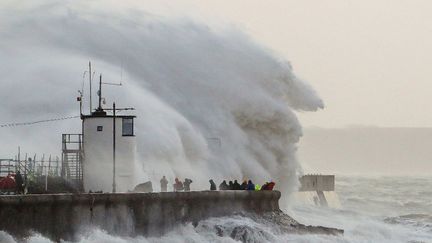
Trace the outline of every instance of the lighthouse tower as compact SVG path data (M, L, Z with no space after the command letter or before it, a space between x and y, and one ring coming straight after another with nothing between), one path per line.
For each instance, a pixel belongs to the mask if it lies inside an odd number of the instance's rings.
M136 140L134 128L134 122L135 116L131 115L115 115L121 110L130 110L133 108L121 109L117 109L113 103L113 108L103 108L101 103L102 97L102 78L100 78L98 95L99 97L99 107L88 115L81 115L82 122L83 150L83 183L84 191L125 192L134 188L135 184L135 175L136 167L135 163L136 145Z

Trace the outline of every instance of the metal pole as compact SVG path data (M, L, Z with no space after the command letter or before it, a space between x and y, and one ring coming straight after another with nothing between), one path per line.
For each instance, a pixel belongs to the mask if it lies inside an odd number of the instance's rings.
M91 67L91 63L89 60L89 84L90 88L89 86L90 102L90 116L92 112L92 79L91 81L92 77Z
M115 101L113 104L113 183L112 188L113 186L112 192L115 193L116 191L116 183L115 179L116 169L116 114Z
M33 172L32 171L34 177L35 174L36 168L36 153L34 156L32 168Z
M100 75L99 90L99 105L98 110L102 110L101 104L102 96L102 87L101 89L102 85L102 75Z
M83 114L82 111L82 101L83 97L82 92L78 92L80 93L80 101L79 99L80 105L79 103L80 107L80 116L81 118Z
M51 156L50 154L49 159L48 167L47 176L50 172L51 168Z
M24 169L24 178L26 178L27 174L27 153L25 154Z
M17 167L15 172L17 172L17 170L20 170L20 146L18 146L18 160Z
M43 168L45 156L45 154L43 154L42 158L38 167L38 174L40 171L40 176L44 175L43 174Z

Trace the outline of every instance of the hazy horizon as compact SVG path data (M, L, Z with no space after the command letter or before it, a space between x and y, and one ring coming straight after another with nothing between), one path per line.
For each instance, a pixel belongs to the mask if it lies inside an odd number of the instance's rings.
M411 176L415 175L430 176L430 171L432 171L432 153L429 152L432 145L432 128L390 128L358 126L349 128L303 128L304 135L301 139L299 144L298 157L302 164L305 173L315 173L349 175L388 176Z

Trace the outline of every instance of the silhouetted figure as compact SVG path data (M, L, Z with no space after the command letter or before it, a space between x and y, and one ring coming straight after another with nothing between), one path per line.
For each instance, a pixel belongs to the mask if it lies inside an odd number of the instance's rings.
M240 190L241 189L241 185L239 184L237 180L234 180L233 186L233 190Z
M247 186L247 190L254 191L255 189L255 185L251 182L253 181L249 180Z
M211 191L215 191L216 189L216 185L212 179L209 180L210 184L210 189Z
M24 182L21 174L19 171L17 171L15 177L16 189L16 193L19 194L23 194L24 192L24 185L23 187Z
M234 190L233 182L231 181L229 181L228 188L230 190Z
M161 192L167 192L167 189L168 181L164 175L160 181L161 188Z
M247 190L247 185L248 187L247 182L245 179L242 184L240 186L240 190Z
M224 181L219 185L219 190L228 190L228 183L227 185L226 180L222 180Z
M183 184L184 186L184 191L190 191L190 185L192 182L192 180L187 178L185 178L185 180Z
M183 191L184 189L183 183L177 178L175 178L175 184L173 185L174 189L174 191Z

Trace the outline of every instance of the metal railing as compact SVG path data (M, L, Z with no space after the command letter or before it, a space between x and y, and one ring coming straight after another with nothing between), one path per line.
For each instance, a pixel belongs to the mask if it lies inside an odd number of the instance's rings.
M32 158L34 159L28 158L24 160L10 159L0 159L0 177L5 177L10 174L14 174L19 171L25 178L31 176L60 176L61 166L59 157L54 158L50 155L47 160L43 155L38 161L36 155Z

